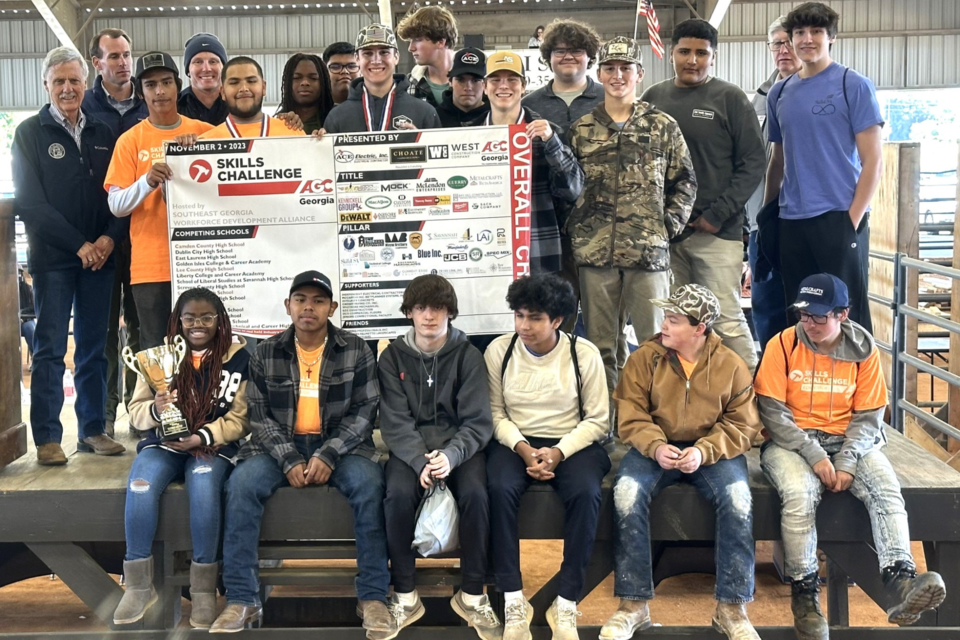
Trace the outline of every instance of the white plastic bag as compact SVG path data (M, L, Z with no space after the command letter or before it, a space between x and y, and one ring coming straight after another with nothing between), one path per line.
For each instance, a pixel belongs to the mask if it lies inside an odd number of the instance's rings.
M450 552L459 549L459 517L457 505L451 491L444 482L437 481L425 494L418 508L414 539L411 547L425 557Z

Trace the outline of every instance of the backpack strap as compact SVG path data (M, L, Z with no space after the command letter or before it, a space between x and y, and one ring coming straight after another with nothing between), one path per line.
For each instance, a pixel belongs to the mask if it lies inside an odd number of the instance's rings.
M573 363L577 385L578 406L580 419L582 421L585 417L582 393L582 376L579 364L578 356L576 350L577 336L572 334L566 334L570 341L570 348L571 358Z
M519 334L515 333L514 334L504 355L501 366L501 387L502 387L505 374L514 349L515 345L519 338Z
M850 70L848 66L843 73L842 82L842 90L844 99L847 109L849 119L850 106L848 98L847 91L846 82L847 76Z

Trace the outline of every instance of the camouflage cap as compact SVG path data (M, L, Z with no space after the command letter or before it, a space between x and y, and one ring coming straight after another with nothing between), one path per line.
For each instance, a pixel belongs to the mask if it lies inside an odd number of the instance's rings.
M355 48L358 50L374 46L383 46L397 49L396 36L391 28L381 24L375 23L366 26L360 30L356 40L356 44Z
M602 45L598 54L598 65L610 61L622 61L636 64L642 67L642 54L640 45L636 40L622 36L618 36L606 42Z
M720 303L714 293L704 286L696 284L688 284L680 287L667 299L651 299L652 303L668 312L690 316L709 327L720 317Z

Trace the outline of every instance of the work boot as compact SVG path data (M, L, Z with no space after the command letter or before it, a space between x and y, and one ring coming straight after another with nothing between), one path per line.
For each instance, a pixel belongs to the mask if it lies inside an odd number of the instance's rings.
M67 464L67 459L60 444L52 442L44 444L38 446L37 451L37 464L44 466L59 466Z
M77 443L77 452L94 453L98 455L109 456L120 454L126 451L125 447L110 437L104 433L84 438Z
M531 605L524 597L523 599L507 601L505 608L505 623L503 635L503 640L531 640L530 624L534 615L534 611Z
M898 561L893 565L882 570L882 579L886 590L899 604L887 609L888 621L903 626L915 624L923 612L938 607L945 598L945 585L940 575L935 572L928 572L918 575L913 565L903 561Z
M384 602L377 600L362 600L358 602L357 613L363 620L362 626L366 631L366 637L370 640L391 640L397 636L399 632L395 619Z
M600 640L629 640L638 631L646 630L652 626L648 602L640 600L627 600L621 599L619 608L601 628L599 636Z
M712 623L715 630L726 635L729 640L761 640L748 618L745 604L738 604L718 602L717 608Z
M468 606L464 600L462 591L458 591L451 600L451 606L454 612L467 622L469 626L475 629L481 640L501 640L503 633L503 627L499 620L490 603L487 595L482 595L480 604L474 607Z
M210 627L217 618L217 580L219 572L219 563L202 563L192 562L190 569L190 591L192 607L191 608L190 623L192 627L205 629Z
M414 589L415 602L409 606L405 606L400 601L399 595L395 594L389 599L388 608L393 617L398 631L420 619L425 614L425 608L418 594Z
M209 629L209 633L234 633L242 631L249 625L254 628L258 627L262 619L262 606L249 606L235 603L233 604L228 604Z
M553 634L553 640L579 640L579 636L577 628L577 617L583 614L576 609L576 604L567 602L561 603L558 596L546 612L546 619Z
M815 572L796 580L791 580L791 607L794 619L795 634L798 640L828 640L829 636L828 624L823 615L819 599L819 575Z
M113 621L115 625L123 625L135 623L142 619L147 609L158 601L158 595L153 585L153 558L151 556L146 558L123 562L123 571L126 587L124 594L115 611Z

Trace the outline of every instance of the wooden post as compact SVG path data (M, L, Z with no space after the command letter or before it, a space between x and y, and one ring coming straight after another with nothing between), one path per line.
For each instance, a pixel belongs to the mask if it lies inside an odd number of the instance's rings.
M2 199L0 203L0 469L25 454L27 449L27 438L26 425L22 420L20 398L21 366L19 307L13 199Z
M902 253L912 258L919 258L919 205L920 143L888 143L883 145L883 172L880 185L871 203L870 246L872 251L888 253ZM892 263L871 258L869 265L869 291L893 299L894 268ZM890 345L893 338L893 312L881 305L871 301L870 305L874 337ZM918 303L918 273L911 269L908 273L907 303L915 308ZM918 322L913 319L908 319L906 353L916 356ZM908 368L904 398L913 403L917 400L916 371ZM880 354L888 386L892 383L892 359L885 353Z

